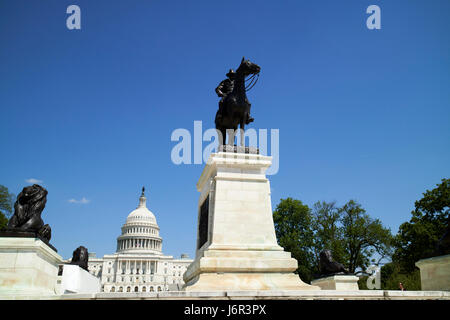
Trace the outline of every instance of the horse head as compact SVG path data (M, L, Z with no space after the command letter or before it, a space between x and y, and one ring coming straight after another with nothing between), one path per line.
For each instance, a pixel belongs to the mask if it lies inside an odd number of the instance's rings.
M257 74L260 72L261 68L257 64L253 63L249 60L246 60L244 56L241 61L241 63L239 67L236 71L236 73L242 73L244 76L245 77L252 74Z

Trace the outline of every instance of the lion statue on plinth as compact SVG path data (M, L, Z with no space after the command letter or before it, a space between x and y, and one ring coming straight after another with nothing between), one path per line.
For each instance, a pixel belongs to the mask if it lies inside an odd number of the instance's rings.
M46 203L46 197L48 193L46 189L36 184L30 186L24 187L21 193L17 197L17 199L14 205L14 213L7 225L7 230L31 232L35 232L40 237L47 241L50 241L51 235L51 229L48 224L44 225L41 215Z
M349 272L342 264L338 262L333 260L332 254L330 250L323 250L320 254L320 259L319 263L320 267L320 271L323 276L337 274L348 274Z

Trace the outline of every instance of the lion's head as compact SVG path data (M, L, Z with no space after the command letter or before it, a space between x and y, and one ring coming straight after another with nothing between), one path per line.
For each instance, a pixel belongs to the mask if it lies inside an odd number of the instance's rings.
M75 264L86 270L88 270L88 249L83 246L79 246L73 253L73 256L71 262L71 264Z
M320 252L320 261L325 263L328 262L333 262L332 254L330 250L324 250Z
M14 205L14 214L9 222L8 227L13 228L33 229L38 230L43 226L43 222L40 217L46 203L46 197L48 193L46 189L36 184L30 186L24 187L22 191L17 197L17 199Z
M31 185L33 186L28 186L23 188L22 192L18 195L16 203L18 202L22 205L27 205L30 212L34 211L38 207L44 207L46 202L46 197L48 193L46 189L36 184Z

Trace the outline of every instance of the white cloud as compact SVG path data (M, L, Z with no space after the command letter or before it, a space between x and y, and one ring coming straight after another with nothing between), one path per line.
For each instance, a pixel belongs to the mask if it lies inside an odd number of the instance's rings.
M73 199L73 198L68 200L69 203L86 204L87 204L91 201L89 200L84 197L83 198L79 200Z
M35 184L41 183L44 181L32 178L24 180L28 183Z

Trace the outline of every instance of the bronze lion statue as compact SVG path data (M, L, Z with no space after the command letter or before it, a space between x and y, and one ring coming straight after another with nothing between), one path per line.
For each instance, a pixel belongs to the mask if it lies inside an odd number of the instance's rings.
M20 192L14 205L14 213L7 225L7 230L13 230L30 232L34 232L48 242L51 237L51 229L49 225L44 225L41 215L46 203L46 197L48 193L46 189L36 184L22 188L24 189Z
M70 264L77 265L86 270L87 272L88 270L88 249L83 246L79 246L73 253L73 256L71 261Z
M320 271L322 275L330 275L342 273L346 274L350 273L348 271L341 263L334 261L330 250L323 250L320 254L320 259L319 263L320 267Z

